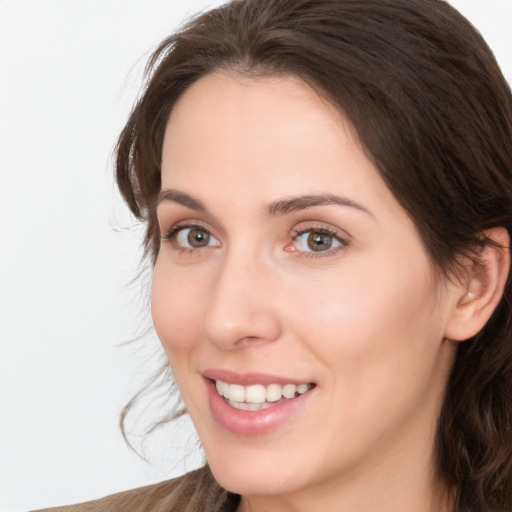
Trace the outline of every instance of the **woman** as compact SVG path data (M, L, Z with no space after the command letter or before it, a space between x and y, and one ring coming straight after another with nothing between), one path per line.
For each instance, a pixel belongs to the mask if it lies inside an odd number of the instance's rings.
M151 59L148 85L120 137L117 154L117 180L131 212L146 223L145 252L153 263L152 318L205 452L209 466L178 479L118 495L67 510L392 511L507 511L512 509L512 396L512 342L510 266L510 234L512 227L512 96L489 49L469 23L447 4L438 0L241 0L202 15L162 44Z

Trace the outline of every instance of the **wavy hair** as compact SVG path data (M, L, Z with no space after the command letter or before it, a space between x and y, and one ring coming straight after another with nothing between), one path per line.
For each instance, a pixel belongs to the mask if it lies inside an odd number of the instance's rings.
M116 168L118 186L132 213L146 224L144 244L146 256L153 264L159 251L160 235L155 212L155 199L161 188L160 167L163 138L167 120L176 101L191 84L212 71L225 70L248 76L291 75L300 77L348 117L364 150L393 194L413 219L435 269L446 276L457 272L461 255L475 259L483 230L502 225L512 234L512 94L489 47L474 27L449 4L441 0L236 0L195 18L174 35L162 42L149 61L145 88L118 140ZM438 472L447 483L457 489L457 511L510 512L512 505L512 290L510 275L501 301L488 323L475 337L460 344L440 414L436 443Z

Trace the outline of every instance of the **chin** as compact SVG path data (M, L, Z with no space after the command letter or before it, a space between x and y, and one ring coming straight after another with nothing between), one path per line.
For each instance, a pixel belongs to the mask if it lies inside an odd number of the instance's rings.
M291 468L285 459L280 463L273 457L255 457L239 454L227 460L223 457L209 461L210 467L215 478L222 487L233 493L247 496L264 495L268 496L293 492L303 486L304 475L298 474L297 470L302 468ZM289 472L294 469L293 475Z
M255 496L260 495L270 496L280 494L286 494L297 490L298 482L292 478L287 478L285 474L277 476L274 472L269 473L259 468L241 468L239 463L238 465L234 465L230 468L225 467L221 468L212 469L213 474L216 479L223 488L233 493L245 496Z

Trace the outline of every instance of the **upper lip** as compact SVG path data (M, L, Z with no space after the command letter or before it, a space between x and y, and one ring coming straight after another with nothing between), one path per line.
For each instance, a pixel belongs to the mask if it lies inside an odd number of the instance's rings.
M202 372L203 377L212 380L220 380L224 382L246 386L258 384L267 385L274 383L283 385L288 384L293 384L297 385L302 384L309 384L313 382L306 379L301 379L254 372L245 372L241 373L225 369L208 369Z

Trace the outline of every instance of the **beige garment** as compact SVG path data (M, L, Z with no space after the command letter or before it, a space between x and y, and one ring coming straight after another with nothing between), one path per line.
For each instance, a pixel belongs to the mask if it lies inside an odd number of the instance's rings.
M37 512L176 512L236 512L240 500L239 496L229 493L220 487L213 477L209 468L207 466L178 478L112 495L96 500L80 504L61 507L48 508Z

